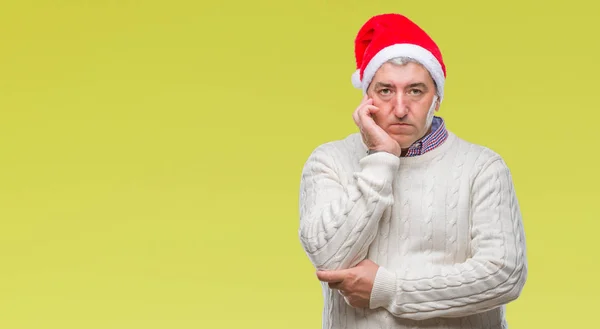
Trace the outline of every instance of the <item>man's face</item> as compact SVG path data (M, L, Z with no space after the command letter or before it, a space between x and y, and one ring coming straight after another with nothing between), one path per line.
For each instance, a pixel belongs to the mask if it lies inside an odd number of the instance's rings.
M368 96L373 99L373 104L380 109L373 116L374 121L394 139L398 142L402 149L407 149L416 141L428 133L434 112L430 110L436 92L434 82L429 73L423 66L417 63L410 62L401 66L390 63L383 64L376 73L367 91ZM439 110L439 105L435 104L435 111Z

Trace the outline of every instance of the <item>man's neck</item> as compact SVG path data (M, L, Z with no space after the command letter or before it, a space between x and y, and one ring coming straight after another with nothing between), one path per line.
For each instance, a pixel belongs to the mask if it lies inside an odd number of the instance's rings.
M427 136L432 132L432 126L430 126L428 130L427 130L425 134L420 137L411 144L411 146L418 142ZM400 157L402 157L406 156L410 147L408 148L403 148L401 149L401 153Z

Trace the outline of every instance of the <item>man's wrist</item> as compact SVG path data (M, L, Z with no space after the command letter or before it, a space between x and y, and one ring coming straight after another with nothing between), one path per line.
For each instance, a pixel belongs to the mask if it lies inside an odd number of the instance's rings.
M389 153L394 155L395 156L399 157L400 155L401 154L396 154L393 152L385 150L375 149L368 149L366 153L368 155L369 155L381 152Z
M372 149L368 149L366 153L368 155L369 155L380 152L385 152L387 151Z

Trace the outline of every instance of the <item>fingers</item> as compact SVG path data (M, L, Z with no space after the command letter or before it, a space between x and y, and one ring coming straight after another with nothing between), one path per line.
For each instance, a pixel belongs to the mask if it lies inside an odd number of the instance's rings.
M357 114L358 115L359 127L360 127L367 130L371 128L376 125L375 121L371 115L375 113L380 109L373 105L366 105L365 107L360 110Z
M347 305L351 306L353 308L365 308L369 306L367 305L369 304L363 303L352 294L347 292L343 290L338 290L338 292L343 298Z
M353 118L356 125L360 127L365 124L364 121L372 121L371 114L378 112L379 108L373 105L373 99L364 97L361 103L356 109L353 113Z
M362 99L361 101L361 105L366 102L370 99L367 94L365 94Z
M374 114L379 111L379 108L373 105L369 105L371 104L367 105L362 109L358 112L359 118L361 121L361 122L366 119L372 119L372 116L370 115Z
M342 270L338 271L318 271L317 274L318 279L323 282L333 283L338 282L342 282L346 276L346 270Z
M357 107L353 113L353 117L354 121L357 126L360 126L360 124L358 112L367 104L371 104L372 102L372 101L366 94L361 101L361 102L358 107Z
M364 267L372 265L378 265L371 260L369 259L365 259L361 261L354 267Z
M376 144L381 144L381 139L385 140L385 134L377 124L373 115L379 111L379 108L373 104L373 99L372 99L365 95L361 103L353 113L353 118L356 125L359 129L363 142L367 147L371 148L376 147Z
M329 288L332 289L342 290L342 283L344 282L331 282L329 283L328 284Z

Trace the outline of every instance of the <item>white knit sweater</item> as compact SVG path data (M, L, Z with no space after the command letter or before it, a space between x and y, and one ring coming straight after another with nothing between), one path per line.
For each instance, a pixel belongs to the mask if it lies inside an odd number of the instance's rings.
M300 240L309 258L318 270L332 270L352 267L366 257L381 266L376 276L369 308L363 309L350 307L341 295L322 282L324 300L323 329L351 328L362 329L385 328L468 328L487 329L506 328L505 305L520 296L527 277L526 247L521 215L510 172L502 158L490 149L465 141L450 131L448 139L434 150L416 157L399 158L387 153L366 154L367 149L357 133L340 140L321 145L312 152L302 171L300 194Z

